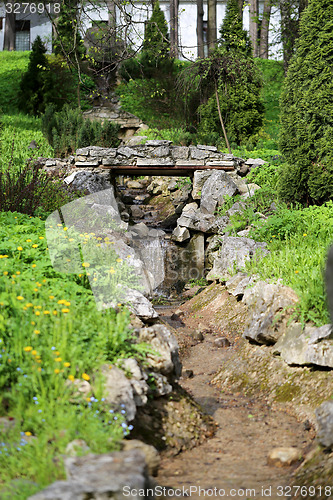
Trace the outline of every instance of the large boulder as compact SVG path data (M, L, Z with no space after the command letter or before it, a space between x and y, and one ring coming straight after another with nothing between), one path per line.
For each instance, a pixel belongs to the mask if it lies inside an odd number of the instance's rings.
M201 198L201 194L202 188L207 179L209 178L213 171L214 170L210 170L206 169L207 170L197 170L194 172L193 181L192 198L195 199L199 199Z
M180 378L182 366L179 357L179 349L177 341L174 335L170 332L166 326L158 324L153 326L145 328L141 328L137 333L138 341L148 343L152 348L154 352L147 353L146 358L152 371L159 372L167 377L171 380Z
M112 186L109 180L106 176L88 171L81 170L71 174L71 175L65 178L64 181L66 184L71 186L71 188L82 192L87 195L108 189L112 189Z
M129 422L133 420L136 414L136 406L134 398L133 388L130 379L126 377L124 371L113 365L105 365L100 369L104 379L104 396L106 404L108 404L112 410L120 412L123 410L126 411L124 415L127 422Z
M203 214L200 210L195 202L193 202L185 206L182 212L181 216L177 221L178 226L185 227L198 231L206 233L222 233L229 222L229 218L225 216L223 217L216 217L212 214Z
M269 284L260 280L255 286L244 291L243 302L249 307L249 318L247 326L242 337L260 344L272 345L276 343L278 339L286 331L288 319L291 311L298 301L297 295L291 288L278 284Z
M221 239L221 245L216 255L213 263L213 267L207 277L209 280L219 279L223 280L228 277L230 277L233 273L234 267L237 270L241 270L251 258L263 256L267 254L266 243L260 243L248 238L243 238L227 236L223 236Z
M217 207L223 205L226 196L232 196L238 191L237 186L226 172L222 171L214 170L204 184L201 191L201 196L200 209L203 214L214 214Z
M146 493L142 497L150 500L154 500L152 495L151 497L147 488L151 488L151 482L147 471L144 453L137 449L132 449L127 451L116 452L99 455L90 454L85 456L77 457L67 457L65 460L65 465L67 481L58 481L52 484L42 491L30 497L29 500L72 500L103 499L112 498L115 500L123 500L124 496L131 499L138 499L137 492L141 491Z
M333 368L333 339L332 326L329 324L318 328L308 325L304 329L300 323L292 323L274 346L274 352L281 355L282 359L290 365L312 365Z

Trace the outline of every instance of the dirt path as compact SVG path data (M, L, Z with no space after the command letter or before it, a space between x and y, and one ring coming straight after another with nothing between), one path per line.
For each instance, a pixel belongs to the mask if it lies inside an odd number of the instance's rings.
M195 400L200 403L206 412L212 416L219 426L216 435L202 445L172 458L164 458L157 478L158 484L172 488L185 488L185 495L195 499L206 497L254 498L258 499L267 498L276 499L293 497L285 494L289 491L280 487L285 487L291 484L291 476L297 466L278 468L267 465L267 455L273 447L295 447L305 450L309 445L311 436L295 418L280 410L273 409L258 399L245 397L240 394L231 394L223 393L210 384L214 374L237 348L234 339L230 338L231 346L227 348L218 348L213 344L216 337L215 332L207 333L202 342L193 341L190 336L198 320L191 317L184 319L185 324L169 319L173 311L167 310L158 311L164 320L174 327L180 345L187 346L183 351L183 370L193 370L194 377L181 380L181 385L192 394ZM208 326L212 318L201 318L200 322ZM201 488L201 495L193 489L189 490L190 486Z

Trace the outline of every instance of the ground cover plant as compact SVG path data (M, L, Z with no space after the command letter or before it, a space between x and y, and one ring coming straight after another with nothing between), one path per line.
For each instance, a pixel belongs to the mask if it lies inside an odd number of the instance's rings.
M74 275L59 274L52 267L46 245L44 221L15 212L0 212L0 385L1 389L0 412L5 419L0 420L2 434L0 442L0 489L16 478L33 481L26 493L27 484L23 484L16 497L21 499L56 479L64 477L61 457L68 443L74 439L84 439L92 452L103 452L117 449L120 439L132 429L125 422L124 410L117 414L108 406L103 398L103 381L98 369L105 363L114 364L120 358L134 356L139 359L146 349L133 341L129 323L129 314L125 311L116 312L112 308L98 313L91 291L87 285L86 266L82 265L82 273ZM79 382L90 381L92 390L83 396L77 389Z

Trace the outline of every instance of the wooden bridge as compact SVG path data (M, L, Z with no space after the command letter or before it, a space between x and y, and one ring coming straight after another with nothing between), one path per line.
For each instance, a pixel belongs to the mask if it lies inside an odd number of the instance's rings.
M111 171L111 176L114 177L121 175L132 176L179 176L192 177L195 171L202 170L213 170L234 171L235 169L234 165L162 165L139 165L109 166L101 165L100 169L106 169Z

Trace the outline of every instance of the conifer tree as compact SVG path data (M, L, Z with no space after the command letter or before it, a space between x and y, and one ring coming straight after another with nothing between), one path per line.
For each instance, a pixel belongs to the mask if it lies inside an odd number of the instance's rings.
M281 113L280 149L287 161L280 183L280 194L286 201L297 201L304 204L325 202L333 197L333 83L332 75L333 59L333 3L329 0L311 0L301 19L300 28L300 36L296 43L296 51L291 61L285 81L280 103Z
M145 33L142 50L147 54L150 59L170 57L170 44L167 24L164 13L161 9L158 0L154 3L154 6L151 18L147 22L145 28Z
M240 51L249 56L251 55L251 43L247 31L243 29L242 20L240 16L239 9L238 0L229 0L226 9L226 13L219 31L220 35L219 44L226 51L235 50Z
M28 67L21 80L20 85L19 101L20 107L23 111L36 115L42 113L44 110L44 93L45 73L49 67L49 66L46 56L46 48L39 36L38 35L32 45L32 50L30 54Z

